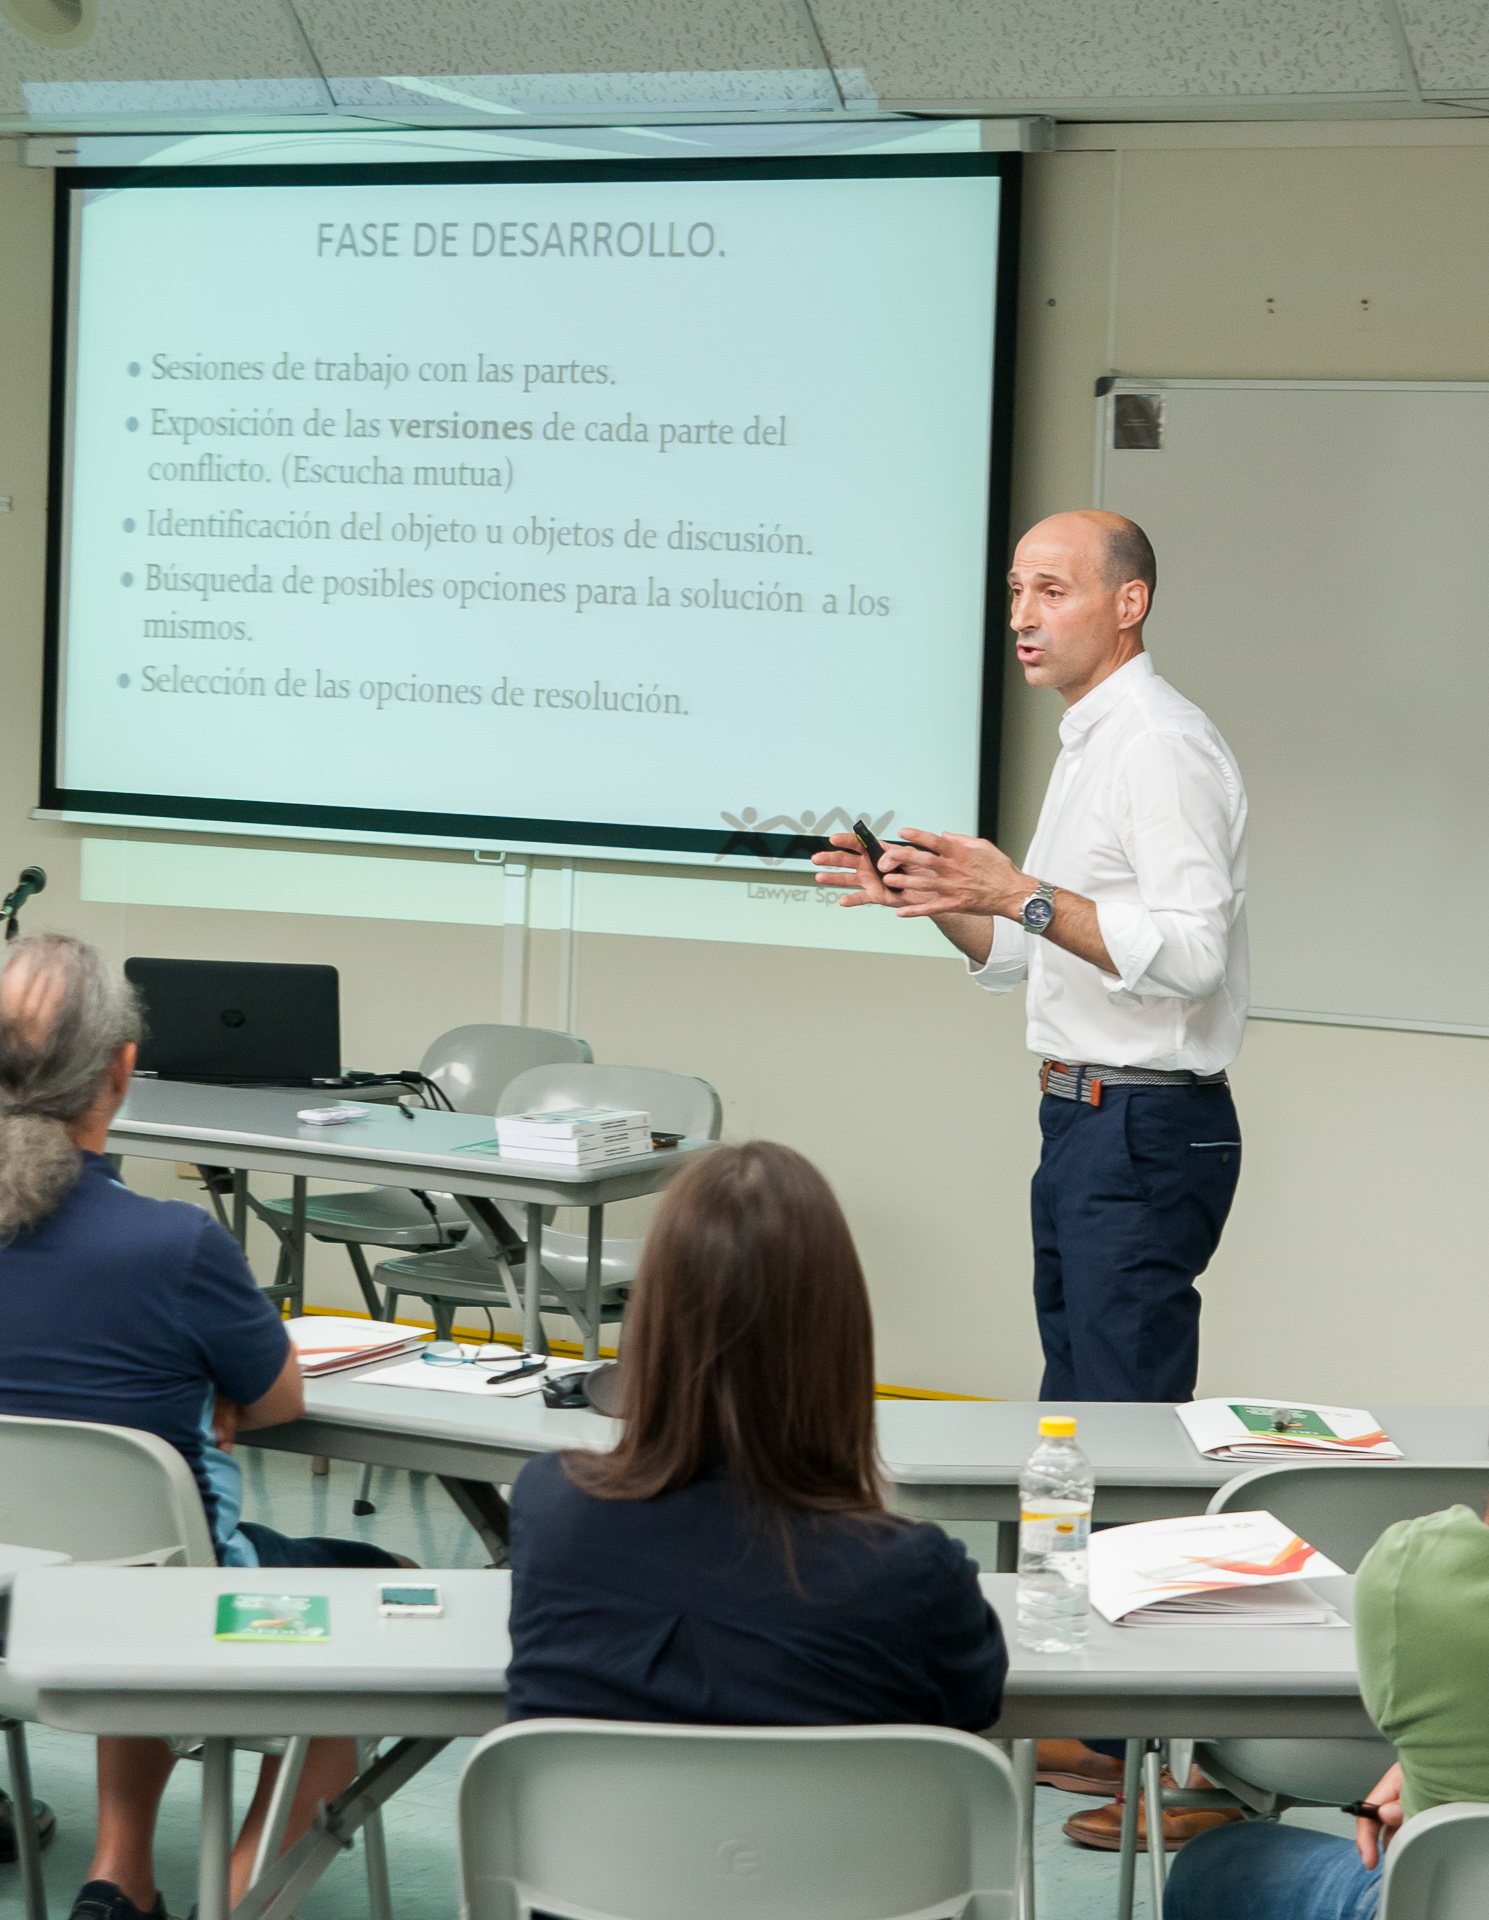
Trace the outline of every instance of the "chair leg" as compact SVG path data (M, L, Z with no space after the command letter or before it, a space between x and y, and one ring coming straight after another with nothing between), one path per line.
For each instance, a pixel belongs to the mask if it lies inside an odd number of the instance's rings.
M443 1342L452 1340L456 1308L453 1303L438 1300L428 1302L432 1310L435 1326L435 1337Z
M347 1241L345 1245L354 1270L359 1288L370 1317L374 1320L383 1318L376 1291L361 1245L354 1241Z
M18 1855L21 1871L26 1920L47 1920L47 1905L41 1865L41 1852L24 1723L6 1719L4 1724Z
M1163 1825L1163 1790L1162 1786L1163 1742L1149 1739L1144 1760L1144 1790L1153 1914L1162 1915L1166 1865Z
M385 1292L379 1317L385 1321L390 1322L395 1320L397 1307L404 1295L390 1286Z
M372 1463L368 1462L363 1465L356 1494L353 1501L353 1511L355 1515L366 1516L375 1513L376 1508L370 1497L373 1469Z
M1034 1850L1037 1756L1037 1741L1028 1739L1011 1741L1011 1755L1020 1808L1019 1882L1017 1908L1019 1920L1036 1920L1036 1888Z
M390 1885L388 1875L385 1836L381 1809L377 1808L368 1815L362 1827L368 1888L369 1920L393 1920ZM358 1771L364 1772L375 1756L378 1741L369 1739L360 1739L356 1742Z

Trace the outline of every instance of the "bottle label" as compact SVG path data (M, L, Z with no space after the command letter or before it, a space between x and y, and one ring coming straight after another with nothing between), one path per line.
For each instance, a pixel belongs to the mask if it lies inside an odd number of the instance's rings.
M1087 1505L1054 1499L1040 1502L1038 1506L1022 1508L1020 1518L1020 1546L1024 1551L1040 1554L1086 1551L1088 1543L1091 1508Z

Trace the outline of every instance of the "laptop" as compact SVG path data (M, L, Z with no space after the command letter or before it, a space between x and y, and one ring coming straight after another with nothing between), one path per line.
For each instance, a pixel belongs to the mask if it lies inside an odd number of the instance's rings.
M128 958L123 969L143 1001L146 1029L138 1069L168 1079L303 1086L340 1076L339 979L332 966L145 958Z

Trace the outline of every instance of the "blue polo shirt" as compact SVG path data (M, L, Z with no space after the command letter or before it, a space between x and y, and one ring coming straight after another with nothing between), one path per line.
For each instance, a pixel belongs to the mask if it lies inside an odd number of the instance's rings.
M892 1517L792 1516L793 1575L775 1538L720 1471L646 1501L595 1499L568 1480L561 1456L548 1454L527 1463L514 1487L511 1530L512 1588L508 1720L552 1716L731 1725L925 1724L983 1731L998 1718L1007 1657L1000 1626L979 1587L977 1566L941 1528Z
M106 1157L87 1153L79 1180L54 1211L0 1249L0 1413L97 1422L152 1432L175 1447L192 1466L215 1538L218 1532L215 1496L203 1465L202 1409L208 1392L215 1389L240 1406L257 1401L275 1384L290 1347L281 1317L260 1292L241 1249L226 1230L196 1205L145 1198L119 1183Z

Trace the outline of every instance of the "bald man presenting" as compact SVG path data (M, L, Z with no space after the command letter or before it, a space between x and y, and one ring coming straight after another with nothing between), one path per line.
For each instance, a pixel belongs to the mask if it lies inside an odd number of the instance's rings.
M972 979L998 994L1027 979L1028 1046L1040 1060L1042 1154L1032 1191L1036 1307L1045 1360L1041 1399L1188 1401L1196 1385L1200 1302L1194 1283L1216 1249L1240 1174L1240 1132L1225 1072L1241 1044L1249 990L1245 916L1247 801L1233 754L1205 715L1156 675L1141 636L1157 580L1153 549L1140 527L1111 513L1071 512L1046 519L1020 540L1009 576L1018 658L1030 686L1056 688L1065 700L1060 752L1023 870L987 840L908 829L875 871L851 835L833 835L834 852L815 855L820 883L858 885L843 904L888 904L905 917L929 915L966 958Z

